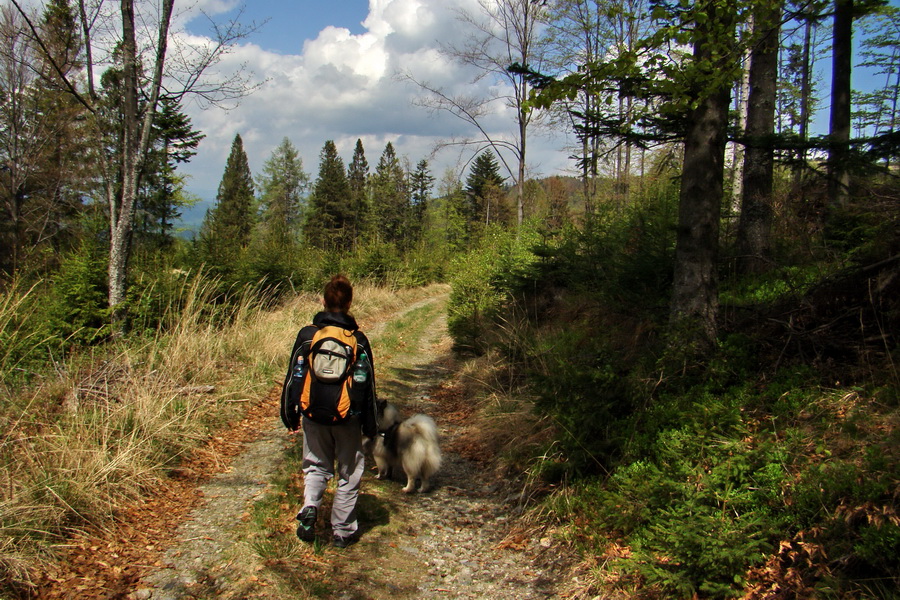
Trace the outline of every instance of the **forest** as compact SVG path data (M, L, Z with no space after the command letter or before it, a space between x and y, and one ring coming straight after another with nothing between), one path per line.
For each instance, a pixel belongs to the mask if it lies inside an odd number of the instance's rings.
M305 293L318 293L330 274L344 273L360 286L396 292L442 282L451 286L447 320L457 357L482 365L492 382L471 393L489 395L519 419L493 440L498 466L518 486L530 524L551 529L580 556L583 587L573 598L897 598L900 587L900 345L900 8L882 0L484 0L459 25L471 28L472 44L445 52L497 81L498 98L453 97L408 74L421 93L421 107L459 117L473 132L465 169L433 173L432 158L400 156L393 143L364 149L361 135L349 157L342 157L334 140L322 140L318 165L304 165L296 145L286 136L253 174L240 132L236 131L214 203L193 236L179 235L181 213L196 202L181 171L206 136L192 124L183 104L198 96L210 105L255 91L241 74L204 78L249 31L236 21L217 28L214 43L191 51L168 44L175 1L48 0L40 5L13 0L0 6L0 441L0 596L33 598L36 573L57 559L56 548L76 530L115 522L115 508L147 493L243 408L232 399L261 394L280 373L292 339L267 341L266 318ZM527 143L547 128L568 133L570 172L531 178ZM500 139L483 127L489 104L500 101L515 133ZM865 69L876 85L855 90L852 75ZM815 116L827 113L827 131L815 130ZM814 73L830 72L828 89Z

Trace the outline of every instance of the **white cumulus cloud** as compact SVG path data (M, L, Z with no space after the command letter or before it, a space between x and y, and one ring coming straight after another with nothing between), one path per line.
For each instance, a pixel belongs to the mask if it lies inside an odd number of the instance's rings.
M356 34L342 27L327 26L315 37L304 42L300 54L281 54L264 50L250 40L237 46L217 67L222 74L245 65L262 85L231 110L205 109L189 103L186 107L196 127L207 135L196 158L183 170L192 177L187 187L208 201L214 197L234 135L240 133L254 174L285 136L299 149L306 171L314 178L318 169L318 155L326 140L334 140L345 162L350 159L356 139L362 139L370 165L374 167L387 141L392 142L400 155L405 155L413 165L429 155L438 140L475 135L462 121L444 112L431 113L413 103L421 91L397 75L404 71L441 86L448 86L477 95L485 92L472 85L472 76L439 52L439 45L461 40L469 32L456 20L454 8L477 8L476 0L370 0L368 17L362 23L364 31ZM233 4L224 0L202 0L209 14L231 8ZM437 155L432 162L436 176L457 157ZM512 123L496 123L512 130Z

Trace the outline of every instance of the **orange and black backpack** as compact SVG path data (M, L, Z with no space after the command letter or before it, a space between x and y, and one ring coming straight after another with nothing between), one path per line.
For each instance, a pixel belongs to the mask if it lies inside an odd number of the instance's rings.
M335 325L313 326L304 327L299 334L300 342L291 358L290 369L283 388L281 406L281 418L286 427L293 430L297 429L302 415L317 423L328 425L341 424L358 411L360 401L371 378L371 367L358 333Z

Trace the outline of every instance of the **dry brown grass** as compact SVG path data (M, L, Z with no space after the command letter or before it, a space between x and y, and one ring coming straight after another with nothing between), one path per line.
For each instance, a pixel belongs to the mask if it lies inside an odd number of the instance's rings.
M150 343L122 341L104 351L104 358L74 359L43 375L27 389L7 390L0 411L8 423L0 431L0 579L23 582L28 572L52 555L51 545L62 542L74 530L87 526L112 527L118 510L148 490L183 456L207 440L214 430L241 415L248 399L262 397L280 379L298 328L308 322L321 305L317 295L300 294L274 310L263 310L255 299L245 294L226 315L212 306L213 283L198 279L184 288L179 311L168 315L169 326ZM385 314L432 291L389 289L357 286L354 313L362 323L372 323Z

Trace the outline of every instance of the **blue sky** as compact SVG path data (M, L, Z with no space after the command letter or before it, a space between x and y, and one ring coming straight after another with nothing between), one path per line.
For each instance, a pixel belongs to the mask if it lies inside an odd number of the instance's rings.
M369 13L369 0L251 0L244 5L242 21L261 23L268 21L248 40L267 50L282 53L298 53L302 51L302 42L307 39L313 39L328 26L347 28L351 34L358 35L366 32L362 24ZM235 15L238 11L232 10L223 15Z
M447 168L458 169L469 157L450 151L431 156L436 142L472 134L462 122L448 114L432 113L413 105L419 89L399 79L397 74L407 71L453 93L485 93L495 82L489 79L473 84L473 74L439 55L438 48L440 42L461 42L453 8L477 9L477 0L256 0L247 3L240 21L261 24L259 30L247 38L219 65L224 73L245 63L261 88L228 110L184 105L196 128L206 134L196 157L181 170L190 177L186 189L206 201L213 200L235 134L240 134L254 175L285 136L299 150L306 172L314 178L318 168L318 154L326 141L334 140L344 160L348 162L357 139L362 139L370 165L373 169L387 141L413 165L425 157L439 179ZM565 154L559 154L558 144L542 155L538 145L534 154L535 173L548 174L565 167ZM494 135L512 135L513 123L504 107L498 106L494 115L485 120ZM221 10L237 3L230 0L200 0L201 6L220 21L235 15L237 9ZM188 32L197 36L205 33L203 18L188 22Z

